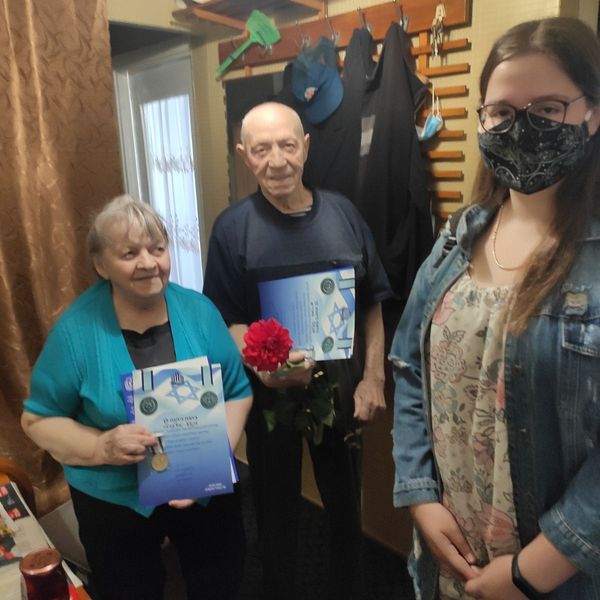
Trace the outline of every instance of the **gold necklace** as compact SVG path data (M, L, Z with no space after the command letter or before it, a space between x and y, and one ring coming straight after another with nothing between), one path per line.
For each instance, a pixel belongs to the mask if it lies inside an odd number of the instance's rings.
M525 260L521 265L514 267L508 267L500 263L497 257L496 250L496 241L497 235L501 220L504 204L501 204L498 213L498 217L492 233L492 253L493 259L497 267L505 271L514 271L522 269L526 263L528 259Z

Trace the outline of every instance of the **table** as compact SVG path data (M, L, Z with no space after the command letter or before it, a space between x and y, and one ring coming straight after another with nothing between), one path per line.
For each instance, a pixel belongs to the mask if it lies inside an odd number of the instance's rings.
M11 479L5 471L10 470L7 468L2 469L4 470L0 470L0 485L5 485L11 482ZM76 589L79 600L92 600L82 586L77 588ZM18 482L17 485L26 489L27 487L31 488L31 485L28 486L26 481L24 482ZM23 495L27 501L32 502L28 497L30 493L28 489ZM0 467L1 468L5 466L3 463ZM1 461L4 463L5 461ZM13 475L14 478L14 472Z

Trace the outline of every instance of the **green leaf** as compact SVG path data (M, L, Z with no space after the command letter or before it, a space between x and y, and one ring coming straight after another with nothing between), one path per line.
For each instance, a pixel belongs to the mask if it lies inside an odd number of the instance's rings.
M334 422L335 418L335 412L333 409L330 414L325 418L322 421L323 424L329 426L329 427L333 427Z
M263 409L263 413L266 423L268 432L272 432L275 427L277 422L274 410Z
M276 400L273 406L273 410L276 421L285 425L290 426L294 423L294 419L296 414L300 408L300 405L295 401L286 396L282 396Z
M318 371L305 389L305 395L298 396L281 393L274 402L271 410L264 410L268 431L272 431L278 423L292 428L311 441L316 444L321 443L323 438L323 425L333 427L335 418L334 401L336 384L331 384L323 371ZM296 366L286 365L281 370L288 370Z
M332 397L320 396L309 397L308 406L315 416L319 421L323 421L329 417L333 411L333 401Z

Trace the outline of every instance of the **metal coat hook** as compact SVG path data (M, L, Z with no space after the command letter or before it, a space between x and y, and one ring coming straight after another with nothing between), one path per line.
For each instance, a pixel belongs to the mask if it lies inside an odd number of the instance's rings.
M402 4L398 4L398 0L392 0L397 12L399 23L405 32L408 29L409 17L404 15Z
M340 37L340 33L334 30L331 20L328 16L326 16L326 20L330 30L331 34L331 39L334 46L337 46Z
M268 44L263 47L262 45L260 48L260 53L262 57L269 55L273 53L273 46L272 44Z
M302 31L298 21L296 21L295 24L296 27L300 36L300 44L296 43L297 46L302 50L306 49L310 44L310 36L306 36Z
M366 20L366 18L363 11L361 7L357 7L357 11L361 20L362 28L367 29L370 33L371 31L371 26Z

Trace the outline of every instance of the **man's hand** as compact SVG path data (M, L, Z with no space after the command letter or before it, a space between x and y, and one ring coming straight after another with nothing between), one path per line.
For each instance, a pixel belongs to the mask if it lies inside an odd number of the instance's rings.
M471 580L477 576L477 570L471 566L475 561L475 557L457 522L451 512L438 502L411 505L410 512L415 524L424 538L429 548L442 568L450 572L455 578L465 581Z
M354 395L355 409L353 417L359 421L368 422L373 420L376 416L385 411L386 407L384 395L384 379L365 378L360 381L355 390Z
M476 577L468 581L465 585L465 592L472 597L483 600L526 600L526 598L512 583L511 565L512 555L504 555L495 558L487 565L479 571Z
M371 421L380 413L385 412L384 384L385 380L384 369L384 329L382 316L381 303L376 303L367 308L365 319L365 356L363 374L363 378L356 387L354 394L355 409L354 418L360 421L367 422Z
M306 386L310 383L315 365L314 361L307 359L305 353L301 351L292 351L289 355L288 361L298 365L291 368L270 373L263 371L255 371L261 382L267 387L277 389L283 389L293 387L302 387Z

